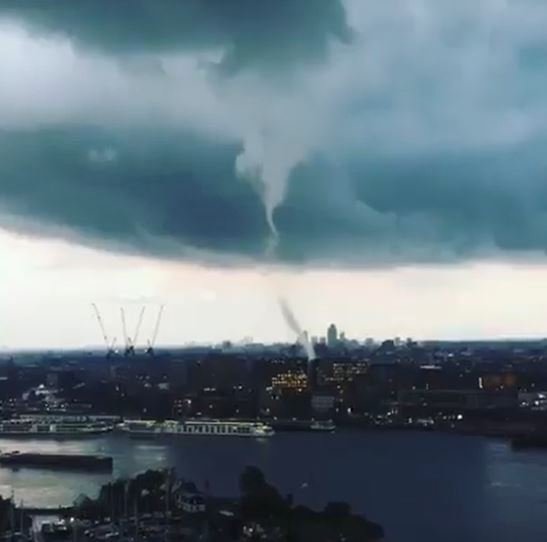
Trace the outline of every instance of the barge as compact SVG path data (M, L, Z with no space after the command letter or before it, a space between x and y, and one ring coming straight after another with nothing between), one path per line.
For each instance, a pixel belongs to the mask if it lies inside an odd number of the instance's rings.
M0 466L7 466L11 468L40 468L64 470L108 471L111 471L113 467L113 457L80 454L35 453L15 451L0 454Z

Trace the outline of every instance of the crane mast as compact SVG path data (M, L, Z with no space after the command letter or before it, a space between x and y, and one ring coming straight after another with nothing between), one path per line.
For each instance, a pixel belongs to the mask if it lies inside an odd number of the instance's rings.
M138 341L145 313L146 308L147 307L143 306L140 311L133 336L129 336L127 330L127 323L125 311L123 307L120 310L122 326L122 330L124 339L125 348L124 355L129 356L135 355L135 351Z

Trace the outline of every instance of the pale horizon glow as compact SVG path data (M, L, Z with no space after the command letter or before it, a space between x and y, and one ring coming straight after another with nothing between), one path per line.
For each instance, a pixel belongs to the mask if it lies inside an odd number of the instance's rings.
M160 304L167 305L157 346L215 343L225 340L240 341L248 337L259 342L292 341L296 339L284 322L277 304L279 293L287 297L302 326L312 335L324 335L331 321L350 338L372 337L378 340L398 336L425 339L540 338L545 336L545 314L547 310L547 264L522 264L479 262L447 266L410 266L388 269L332 270L306 270L290 268L218 268L118 254L83 247L63 241L41 239L0 231L0 251L10 256L0 261L0 345L2 349L80 348L102 345L99 331L91 309L91 302L97 303L101 309L109 334L121 341L120 306L126 307L129 329L133 328L140 307L146 304L148 313L143 326L140 343L144 345L152 332L155 315Z

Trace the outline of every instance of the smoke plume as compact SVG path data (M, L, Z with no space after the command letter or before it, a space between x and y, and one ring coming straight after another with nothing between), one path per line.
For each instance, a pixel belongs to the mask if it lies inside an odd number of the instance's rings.
M284 298L280 297L279 300L279 305L285 321L291 330L297 334L297 339L304 349L309 362L316 358L316 356L312 345L309 340L306 333L304 332L290 307Z

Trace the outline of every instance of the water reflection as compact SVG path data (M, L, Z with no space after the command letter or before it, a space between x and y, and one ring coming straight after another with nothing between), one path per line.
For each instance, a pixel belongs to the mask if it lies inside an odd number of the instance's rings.
M260 465L271 481L287 493L293 493L296 500L315 507L324 506L327 500L348 500L356 510L383 524L391 542L456 542L466 541L496 542L547 539L547 528L543 521L547 508L547 454L532 452L515 453L502 441L430 433L364 432L341 431L336 434L286 433L264 441L249 439L221 439L213 437L184 437L164 442L138 441L114 435L83 441L62 441L0 440L0 450L38 451L109 454L114 457L114 476L129 476L146 469L174 465L180 474L195 481L202 488L208 480L214 494L236 495L238 474L246 464ZM21 469L17 471L1 468L0 473L0 492L6 497L15 488L16 498L40 506L69 503L82 492L94 496L100 486L111 477L104 474L54 473L45 471Z

